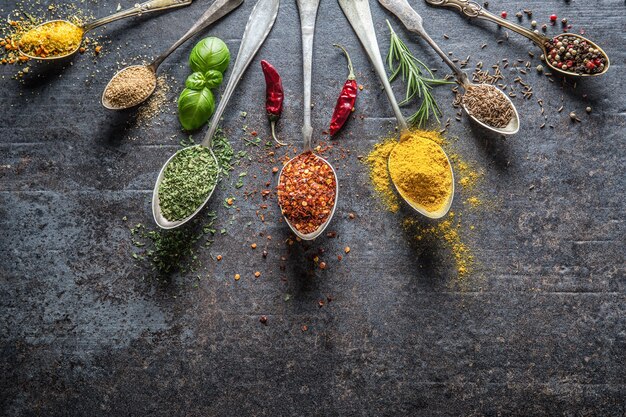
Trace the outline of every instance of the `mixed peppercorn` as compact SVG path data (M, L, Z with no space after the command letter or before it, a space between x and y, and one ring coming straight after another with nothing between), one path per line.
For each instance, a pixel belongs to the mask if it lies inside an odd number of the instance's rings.
M603 72L608 62L606 57L599 48L592 44L588 41L576 35L571 35L562 34L546 42L547 55L545 58L550 65L563 71L579 74L595 74Z
M283 214L294 228L303 234L309 234L314 232L327 221L335 205L337 184L334 172L329 164L311 152L305 152L288 162L285 166L279 179L277 195Z

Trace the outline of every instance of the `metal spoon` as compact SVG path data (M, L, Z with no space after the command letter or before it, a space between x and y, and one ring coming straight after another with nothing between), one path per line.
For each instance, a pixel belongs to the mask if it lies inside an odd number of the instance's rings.
M242 4L244 0L216 0L186 33L167 50L159 56L150 64L146 66L154 75L155 79L157 70L161 63L180 46L192 37L209 26L213 23L232 11ZM105 88L101 98L101 102L104 107L111 110L124 110L139 105L149 98L154 92L156 88L156 82L150 92L140 101L125 107L116 107L106 101L105 94L111 83L120 73L136 66L129 66L119 71L114 75Z
M370 10L368 0L338 0L339 4L361 42L376 72L380 79L391 105L401 131L400 137L408 133L408 125L401 112L389 83L378 45ZM437 219L446 215L451 207L454 195L454 176L449 159L446 154L452 177L452 187L449 198L445 205L439 210L435 212L428 211L423 207L412 202L401 190L394 182L394 185L399 194L414 210L428 218ZM446 153L441 149L444 154Z
M507 28L529 39L542 49L545 57L548 57L547 47L550 43L551 39L521 26L501 18L487 11L475 1L463 0L426 0L430 5L442 7L450 7L458 9L460 12L471 18L478 18L491 21ZM597 44L582 36L571 33L564 33L556 36L567 35L565 36L575 37L588 43L596 49L603 55L606 60L606 65L602 71L594 74L582 74L565 71L555 66L547 58L544 62L553 70L567 76L579 76L584 77L601 75L607 72L610 65L610 61L608 56Z
M253 9L246 25L240 47L230 78L218 107L211 120L208 132L201 143L194 146L203 146L210 149L216 163L217 159L212 149L212 141L223 113L236 87L247 68L267 37L276 19L279 7L280 0L259 0ZM198 214L211 198L214 188L209 194L204 201L193 214L184 219L176 221L169 221L162 214L159 202L158 190L162 180L165 169L175 154L165 163L159 174L153 191L152 206L153 216L157 225L164 229L171 229L181 226Z
M313 45L316 17L320 0L297 0L297 5L299 10L302 35L304 93L303 104L304 121L302 131L304 142L304 148L302 153L286 163L280 173L279 178L279 182L283 174L284 168L288 165L296 158L304 153L312 151L312 136L313 130L311 124L311 86ZM313 232L306 234L299 232L290 222L285 216L285 220L295 235L304 240L312 240L322 234L334 215L338 199L338 184L336 172L330 163L326 160L317 155L312 154L317 158L329 166L332 170L335 180L336 187L335 194L335 203L330 214L325 222L321 225Z
M153 0L138 4L133 7L87 23L80 26L66 20L54 20L45 22L37 26L31 30L53 23L61 21L81 29L83 33L83 37L88 32L96 28L120 19L168 9L178 7L190 5L193 0ZM64 55L44 58L27 54L21 49L21 45L18 44L19 52L24 55L32 59L39 60L47 60L49 61L59 59L66 58L76 53L80 47L80 42L74 50Z
M456 66L434 41L423 28L421 16L412 8L406 0L378 0L382 5L398 17L407 29L421 36L435 51L453 71L458 84L467 91L470 86L478 86L481 84L470 83L468 77L460 68ZM463 103L462 106L466 113L477 123L487 129L500 134L507 135L511 135L519 132L519 115L515 106L508 96L503 92L495 87L492 87L502 95L509 103L514 113L513 117L505 127L501 128L490 126L472 115Z

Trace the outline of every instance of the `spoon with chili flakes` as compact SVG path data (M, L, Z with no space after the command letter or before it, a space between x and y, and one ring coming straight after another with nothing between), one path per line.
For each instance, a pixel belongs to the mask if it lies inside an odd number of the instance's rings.
M313 41L317 11L320 0L297 0L300 17L302 33L304 90L304 120L303 129L304 149L302 153L288 161L283 167L280 174L277 189L278 201L285 220L293 232L300 238L304 240L312 240L322 234L334 215L338 196L338 184L336 172L330 163L312 152L311 99L311 88Z

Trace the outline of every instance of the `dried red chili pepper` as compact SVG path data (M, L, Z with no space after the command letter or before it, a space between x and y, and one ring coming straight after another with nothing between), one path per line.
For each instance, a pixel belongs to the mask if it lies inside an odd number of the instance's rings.
M348 119L353 110L356 100L358 88L353 66L349 55L346 49L342 45L335 44L334 46L342 49L347 59L348 63L349 74L338 99L330 123L330 136L334 135L341 129Z
M275 125L282 113L284 97L284 93L281 78L277 71L269 62L262 60L261 64L266 83L266 111L271 124L272 138L281 145L286 145L277 139L275 132Z

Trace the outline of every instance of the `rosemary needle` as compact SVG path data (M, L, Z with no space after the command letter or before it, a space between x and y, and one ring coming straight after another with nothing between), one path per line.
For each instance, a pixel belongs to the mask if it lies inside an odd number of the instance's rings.
M415 113L406 120L411 124L420 127L425 124L432 113L439 122L439 117L442 113L436 101L431 92L433 86L447 84L452 84L452 82L435 78L430 69L422 62L411 54L406 45L399 37L393 29L388 20L387 24L391 32L390 47L387 57L387 64L392 73L388 80L393 81L399 74L406 83L406 94L404 100L399 103L399 105L407 105L414 97L422 98L422 101L416 113ZM396 61L398 66L393 66Z

